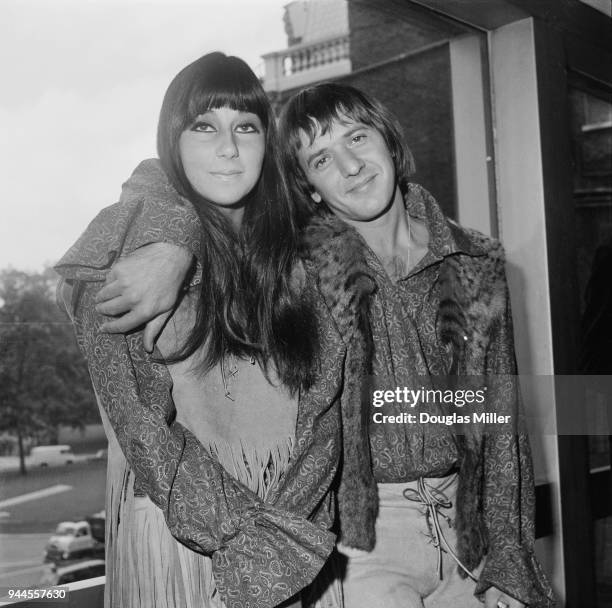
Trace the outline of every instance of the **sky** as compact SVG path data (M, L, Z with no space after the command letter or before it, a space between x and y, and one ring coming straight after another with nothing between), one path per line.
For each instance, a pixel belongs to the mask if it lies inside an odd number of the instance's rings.
M165 90L177 71L206 52L217 50L242 57L259 74L263 73L261 54L287 47L282 16L287 0L0 0L0 270L8 267L35 272L60 258L100 209L117 201L121 186L141 159L155 156L155 136L158 113Z

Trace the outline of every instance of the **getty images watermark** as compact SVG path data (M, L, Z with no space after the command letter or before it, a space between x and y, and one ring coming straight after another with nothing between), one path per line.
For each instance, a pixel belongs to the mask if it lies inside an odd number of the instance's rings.
M487 386L476 389L439 389L422 387L414 389L405 386L384 390L373 390L372 395L372 405L374 409L371 420L376 424L467 424L471 423L482 424L508 424L511 420L513 414L502 414L490 411L459 412L444 413L437 411L403 411L391 413L385 413L381 410L387 404L413 409L419 407L441 406L448 410L448 406L459 408L472 405L481 406L486 403Z
M363 399L368 402L370 423L377 425L457 425L455 432L461 433L466 424L486 427L488 433L501 433L514 432L526 422L530 432L542 435L583 435L607 437L612 434L612 376L544 375L490 375L486 376L444 376L414 377L411 385L400 386L393 380L376 376L369 376Z

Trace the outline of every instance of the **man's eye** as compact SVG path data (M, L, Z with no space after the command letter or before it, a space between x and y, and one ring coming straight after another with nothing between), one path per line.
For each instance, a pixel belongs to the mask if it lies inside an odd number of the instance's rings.
M213 126L209 123L201 121L197 121L199 122L194 123L192 127L191 128L192 131L208 133L212 133L216 131L215 130Z
M260 132L258 128L255 124L251 123L242 123L244 124L237 125L236 130L239 133L258 133Z
M352 143L359 143L366 139L367 137L367 135L362 133L358 134L356 134L351 138Z
M324 167L329 161L329 157L325 156L317 158L314 162L313 165L314 169L319 169Z

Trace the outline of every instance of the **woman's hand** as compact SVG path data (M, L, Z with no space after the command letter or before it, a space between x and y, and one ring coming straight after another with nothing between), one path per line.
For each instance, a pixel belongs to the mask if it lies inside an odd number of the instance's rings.
M144 345L147 351L152 352L155 341L165 324L177 302L180 291L193 261L193 256L187 249L167 243L154 243L143 247L120 259L111 269L107 275L105 284L96 297L96 310L102 314L119 317L103 324L101 330L110 333L125 333L146 323L144 335Z
M511 597L494 587L489 587L485 593L485 608L525 608L525 604Z

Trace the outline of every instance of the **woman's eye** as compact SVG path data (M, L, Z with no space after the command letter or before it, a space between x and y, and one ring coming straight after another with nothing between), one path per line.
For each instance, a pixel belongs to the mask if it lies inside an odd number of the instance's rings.
M192 131L207 133L211 133L215 132L215 130L213 126L209 123L201 121L195 123L194 124L191 128Z
M258 128L255 124L251 123L245 123L237 125L236 130L239 133L258 133L260 132Z
M351 138L352 143L359 143L366 139L367 137L367 135L362 133L358 134L356 134Z

